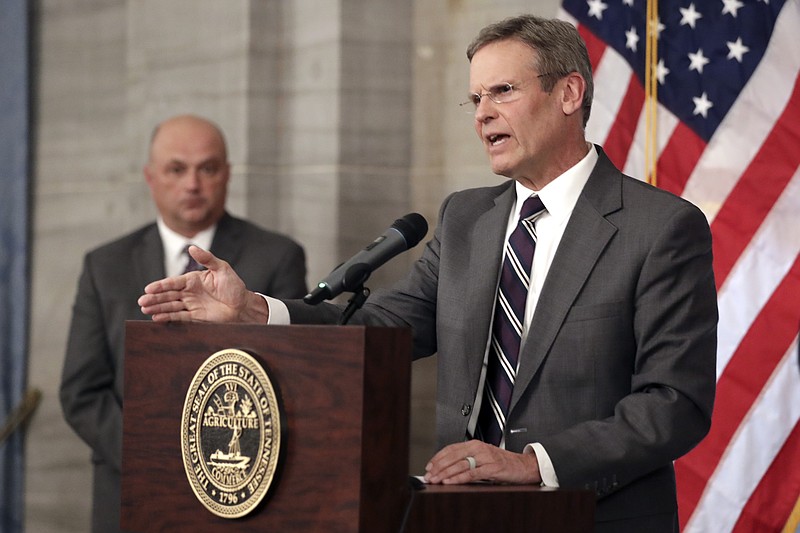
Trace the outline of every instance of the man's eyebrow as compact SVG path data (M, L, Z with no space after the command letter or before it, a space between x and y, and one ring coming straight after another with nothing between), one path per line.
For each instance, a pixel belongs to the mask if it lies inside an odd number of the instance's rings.
M219 157L217 156L213 156L199 162L197 166L202 166L210 164L214 164L220 166L223 164L223 160Z

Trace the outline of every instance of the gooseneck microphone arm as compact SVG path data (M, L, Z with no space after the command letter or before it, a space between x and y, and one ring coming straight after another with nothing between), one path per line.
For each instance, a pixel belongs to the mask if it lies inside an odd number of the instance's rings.
M338 325L346 325L355 312L363 306L370 294L370 290L363 286L359 289L355 290L353 296L348 300L348 304L341 316Z

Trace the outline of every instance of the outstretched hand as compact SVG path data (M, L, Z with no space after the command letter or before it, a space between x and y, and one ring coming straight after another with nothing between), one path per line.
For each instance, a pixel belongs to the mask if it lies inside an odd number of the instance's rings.
M266 323L268 318L268 307L263 298L247 289L241 279L227 262L196 246L190 246L189 253L196 261L208 269L167 278L151 283L145 287L145 294L140 297L138 302L144 314L151 315L153 320L158 322L169 321L236 322Z
M537 484L541 482L541 477L538 461L535 454L526 454L511 452L478 440L471 440L446 446L435 455L426 466L424 478L427 483L438 484L463 484L481 481L510 484Z

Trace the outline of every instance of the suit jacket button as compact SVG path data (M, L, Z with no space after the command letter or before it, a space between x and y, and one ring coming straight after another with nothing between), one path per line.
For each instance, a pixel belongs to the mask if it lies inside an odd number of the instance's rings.
M471 412L471 405L469 404L463 404L461 408L461 414L464 416L469 416Z

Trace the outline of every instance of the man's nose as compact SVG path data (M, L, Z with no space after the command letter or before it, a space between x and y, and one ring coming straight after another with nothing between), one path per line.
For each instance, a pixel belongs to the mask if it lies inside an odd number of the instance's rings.
M190 189L194 189L199 188L201 179L199 169L191 169L186 173L184 183L186 187Z
M483 96L478 103L475 109L475 120L481 122L493 117L496 115L496 104L487 96Z

